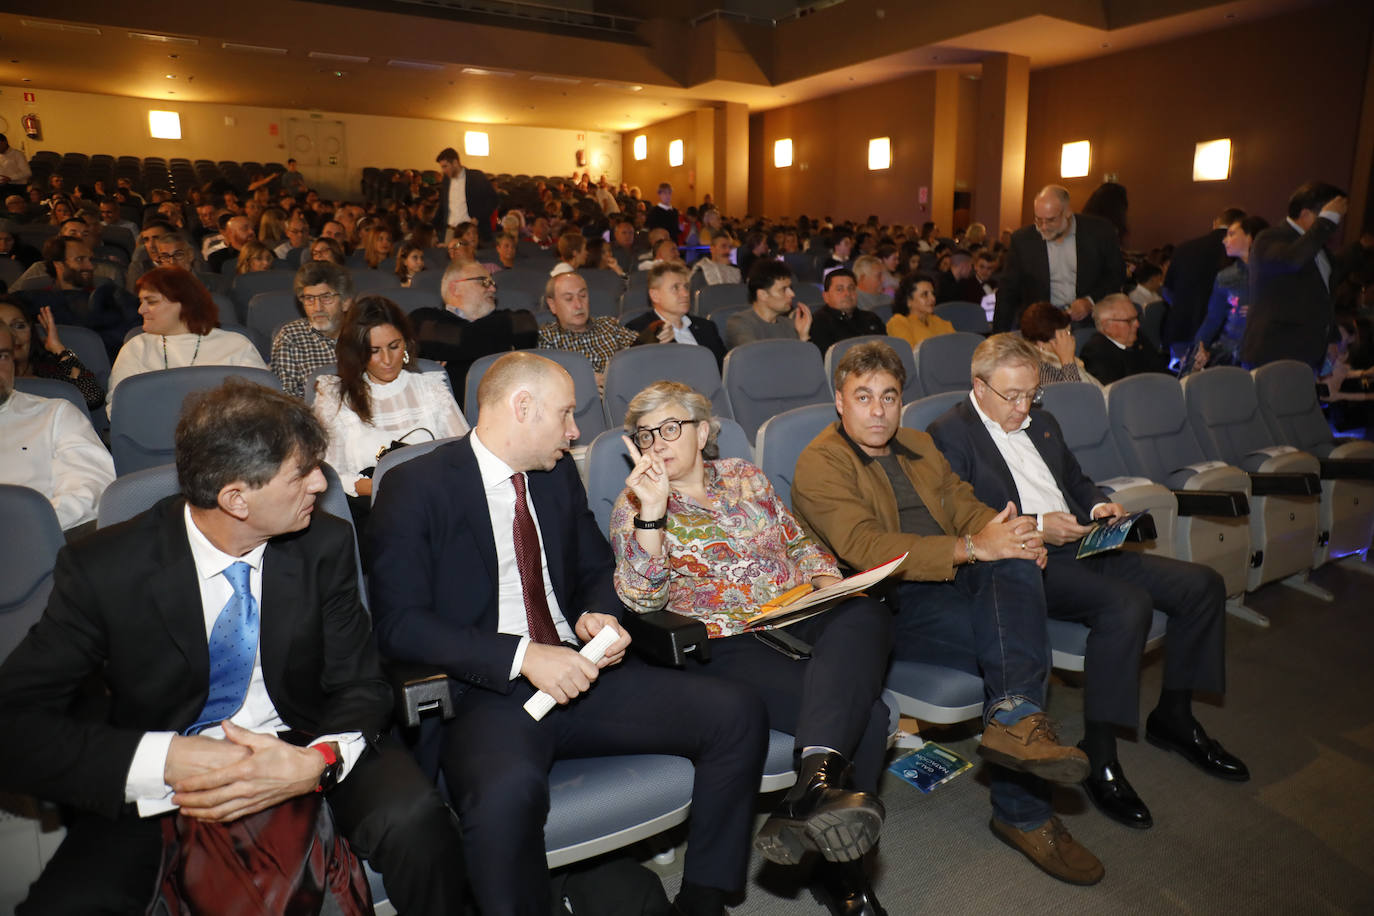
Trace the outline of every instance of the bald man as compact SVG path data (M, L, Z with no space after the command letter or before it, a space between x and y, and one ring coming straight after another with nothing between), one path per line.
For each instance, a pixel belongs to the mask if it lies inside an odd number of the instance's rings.
M378 491L368 532L374 626L381 649L390 658L439 666L456 682L455 716L443 726L441 765L460 818L473 889L482 913L542 916L550 910L543 831L549 804L547 771L560 758L660 752L688 757L696 765L688 853L676 913L724 916L725 899L744 888L753 804L766 744L765 711L756 693L701 674L654 668L625 657L630 638L620 625L621 607L613 585L614 557L590 510L568 447L577 436L573 380L559 365L532 353L516 352L497 359L479 386L480 421L470 435L390 470ZM608 626L620 633L600 663L589 662L575 650ZM539 689L560 704L537 722L521 707Z
M1034 223L1011 234L1006 266L998 288L993 323L994 332L1019 330L1020 314L1029 303L1047 301L1066 311L1078 326L1087 326L1095 302L1122 289L1125 279L1125 267L1115 226L1103 218L1073 212L1069 192L1060 185L1049 185L1041 189L1033 201Z

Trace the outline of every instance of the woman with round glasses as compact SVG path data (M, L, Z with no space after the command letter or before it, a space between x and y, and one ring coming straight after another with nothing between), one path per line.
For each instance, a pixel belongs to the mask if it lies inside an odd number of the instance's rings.
M1058 308L1048 302L1037 302L1027 307L1022 314L1020 326L1022 337L1034 346L1040 357L1040 382L1042 386L1063 382L1088 381L1101 388L1100 383L1083 366L1082 361L1075 356L1076 343L1067 311Z
M892 638L892 618L885 606L866 596L855 597L822 614L787 627L786 634L811 645L809 657L791 657L747 631L745 622L763 606L801 587L819 588L839 580L835 559L805 534L761 470L743 459L718 459L718 422L712 418L710 400L684 384L662 380L640 392L627 406L625 441L635 463L612 513L610 533L617 560L615 583L622 601L639 613L666 609L703 621L711 638L710 663L692 668L756 689L768 708L771 727L796 736L799 779L761 830L755 844L770 861L795 865L807 851L817 851L825 863L820 891L836 912L859 912L872 898L860 858L877 841L885 811L875 794L885 755L889 711L879 697Z

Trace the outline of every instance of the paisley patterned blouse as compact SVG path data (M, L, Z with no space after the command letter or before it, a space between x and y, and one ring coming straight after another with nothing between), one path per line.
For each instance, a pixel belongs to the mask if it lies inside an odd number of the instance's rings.
M617 557L615 584L620 598L630 607L644 613L665 608L704 621L712 638L738 634L762 604L818 575L840 575L834 558L806 535L759 468L739 458L705 462L705 486L716 506L709 509L673 491L669 498L665 557L650 556L634 537L633 518L638 511L638 501L629 488L622 492L615 505L610 521L611 541Z

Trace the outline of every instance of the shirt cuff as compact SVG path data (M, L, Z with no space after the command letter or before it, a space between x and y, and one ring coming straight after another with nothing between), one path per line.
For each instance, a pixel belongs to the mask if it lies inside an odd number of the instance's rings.
M516 650L513 660L509 675L509 680L515 680L520 674L524 659L531 641L530 637L522 637Z
M1044 530L1044 526L1043 521L1044 517L1044 513L1037 513L1036 518L1036 527L1038 531L1043 532Z
M1100 502L1091 507L1089 514L1089 521L1092 521L1094 518L1094 514L1099 507L1105 506L1111 504L1108 502Z
M1319 212L1319 217L1330 221L1339 227L1342 218L1342 214L1338 212L1325 209Z
M365 749L366 744L360 731L320 736L310 743L310 747L331 742L335 742L338 746L342 768L338 781L342 781L349 773Z
M170 801L173 791L165 782L164 777L167 755L176 732L148 732L143 735L136 749L126 778L125 801L137 804L140 817L146 817L162 813L177 807Z

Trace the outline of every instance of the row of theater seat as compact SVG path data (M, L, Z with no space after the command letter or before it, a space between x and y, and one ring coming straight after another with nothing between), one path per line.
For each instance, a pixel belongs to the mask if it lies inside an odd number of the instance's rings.
M178 157L167 158L154 156L144 157L73 153L59 154L53 151L39 150L30 159L31 181L46 186L49 174L61 174L67 189L78 184L87 185L99 180L104 182L107 192L112 192L117 180L127 178L135 190L146 195L151 189L166 189L184 196L191 188L222 180L241 190L247 189L250 175L256 172L267 174L285 171L285 166L277 162L192 160Z

